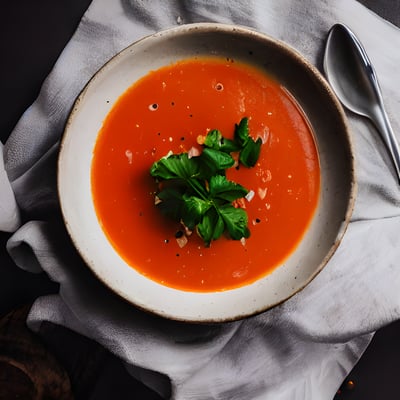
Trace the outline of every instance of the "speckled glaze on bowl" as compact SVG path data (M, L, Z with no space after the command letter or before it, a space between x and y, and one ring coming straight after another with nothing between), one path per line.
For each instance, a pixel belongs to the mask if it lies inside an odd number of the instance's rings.
M332 91L318 70L290 47L265 35L244 27L210 23L203 23L182 26L154 34L131 45L108 62L92 79L76 101L66 126L59 157L58 172L58 184L61 207L67 229L76 247L89 267L99 279L120 296L139 308L171 319L193 322L221 322L239 319L259 313L285 301L307 285L326 264L339 245L348 224L353 207L356 189L353 154L350 135L343 110ZM201 293L182 291L163 286L138 273L118 255L105 236L97 219L92 199L90 175L93 148L103 121L117 99L132 84L150 71L177 61L201 55L215 56L248 62L262 68L281 82L294 97L302 108L313 129L320 159L321 173L321 188L318 208L306 234L297 248L285 262L273 272L252 284L232 290L208 293Z

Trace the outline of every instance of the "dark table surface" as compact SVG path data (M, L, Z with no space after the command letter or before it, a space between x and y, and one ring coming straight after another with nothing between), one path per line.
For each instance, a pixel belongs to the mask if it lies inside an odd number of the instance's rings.
M0 52L1 56L0 69L0 140L4 143L24 110L34 101L44 80L79 23L81 17L90 3L90 0L44 0L36 1L21 0L3 3L0 19ZM97 400L116 398L121 399L126 397L122 393L129 393L131 399L158 399L158 396L129 378L122 365L117 359L93 342L68 332L58 331L55 336L50 329L48 334L46 344L65 368L69 376L76 399ZM397 377L400 369L400 322L396 322L378 332L360 361L345 381L341 393L337 394L337 399L370 400L400 398L400 384ZM0 283L0 317L10 311L31 302L40 295L57 291L57 287L42 274L36 275L30 274L16 268L4 248L10 234L0 233L0 268L6 271L5 277ZM400 0L359 0L379 15L400 27ZM75 355L71 357L71 347Z

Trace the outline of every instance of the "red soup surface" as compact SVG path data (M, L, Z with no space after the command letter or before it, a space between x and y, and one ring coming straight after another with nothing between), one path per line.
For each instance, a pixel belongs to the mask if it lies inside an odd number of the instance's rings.
M215 58L200 58L182 61L149 73L126 91L119 99L107 117L96 141L91 173L94 204L101 226L112 245L124 260L140 273L161 284L183 290L203 292L227 290L248 284L269 273L287 258L302 238L312 218L318 202L320 182L319 160L312 132L304 116L295 101L281 85L263 72L246 64ZM243 242L224 237L216 240L207 248L196 234L191 235L187 244L181 248L175 237L181 226L161 214L153 202L157 186L149 172L152 163L171 151L175 153L187 152L193 145L199 147L196 141L197 135L204 135L211 129L219 129L225 137L233 137L234 126L244 117L248 117L251 137L262 137L263 143L257 165L252 168L230 168L227 172L228 179L238 182L255 193L254 199L245 203L251 236Z

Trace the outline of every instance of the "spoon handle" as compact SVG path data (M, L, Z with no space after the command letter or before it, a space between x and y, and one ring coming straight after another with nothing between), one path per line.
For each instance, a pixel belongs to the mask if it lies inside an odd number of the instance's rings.
M388 116L383 106L376 108L373 116L371 116L376 127L380 131L382 138L386 145L391 155L392 159L396 172L399 183L400 183L400 150L399 145L392 128Z

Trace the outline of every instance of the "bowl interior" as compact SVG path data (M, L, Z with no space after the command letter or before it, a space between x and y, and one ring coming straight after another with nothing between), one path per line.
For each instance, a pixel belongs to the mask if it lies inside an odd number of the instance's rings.
M104 66L92 79L76 101L66 126L60 153L58 175L60 202L66 226L77 249L97 277L118 294L138 307L172 319L200 322L215 322L239 319L268 309L282 302L303 288L323 268L338 246L349 220L352 211L355 193L354 168L351 141L343 110L320 73L292 49L284 44L249 29L235 26L206 23L182 26L158 33L138 41L120 53ZM319 204L311 224L299 246L284 263L272 273L253 284L224 292L210 293L197 293L180 291L160 285L146 278L127 265L109 243L98 222L93 204L91 192L90 173L93 150L98 133L106 116L119 96L138 79L150 71L177 61L202 55L222 57L249 63L263 69L278 80L292 95L303 110L314 132L320 159L321 175L321 186Z

